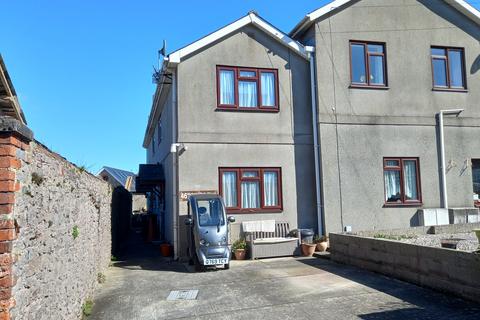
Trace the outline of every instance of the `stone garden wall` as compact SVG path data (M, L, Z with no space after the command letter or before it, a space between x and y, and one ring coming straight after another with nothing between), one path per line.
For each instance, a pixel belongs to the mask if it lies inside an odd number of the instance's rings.
M110 211L111 199L111 190L108 184L62 158L37 142L32 141L14 154L19 162L16 169L11 171L15 173L15 190L11 217L15 223L16 238L9 256L13 259L11 268L12 282L9 316L15 319L80 319L82 305L93 293L99 276L108 266L111 255Z
M467 299L480 302L480 254L449 249L422 246L404 243L390 240L370 238L352 235L330 233L330 244L331 260L338 262L348 264L390 276L419 285L454 294Z

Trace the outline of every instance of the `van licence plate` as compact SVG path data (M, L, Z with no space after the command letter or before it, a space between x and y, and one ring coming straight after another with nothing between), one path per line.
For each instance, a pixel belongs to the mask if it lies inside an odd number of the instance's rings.
M213 265L228 264L228 259L226 258L219 258L215 259L206 259L205 261L205 265Z

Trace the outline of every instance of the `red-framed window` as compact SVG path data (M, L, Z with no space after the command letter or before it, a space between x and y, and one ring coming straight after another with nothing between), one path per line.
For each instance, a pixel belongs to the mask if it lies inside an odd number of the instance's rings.
M219 169L219 189L229 213L281 212L283 208L282 199L281 168L260 167L230 168L223 167Z
M464 57L464 48L459 48L432 46L431 49L432 76L433 88L442 90L466 90L465 64Z
M384 180L385 190L385 205L418 205L422 203L421 196L420 171L418 158L407 158L389 157L383 159Z
M217 66L217 108L223 110L261 111L276 112L279 110L278 80L278 71L275 69L255 68L241 67Z
M386 88L388 84L387 78L386 53L385 43L375 42L354 41L350 41L350 63L351 85L353 87L371 87Z

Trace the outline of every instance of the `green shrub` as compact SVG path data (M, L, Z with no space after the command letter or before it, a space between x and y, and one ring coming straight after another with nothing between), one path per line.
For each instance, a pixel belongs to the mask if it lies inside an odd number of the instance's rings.
M76 239L79 235L79 230L78 226L75 225L73 228L72 233L73 239Z
M372 237L380 239L397 240L397 241L405 239L410 239L415 238L414 236L402 235L396 235L380 234L376 234Z
M243 249L245 250L247 246L245 239L239 238L241 239L236 240L232 245L232 251L234 251L238 249Z
M91 315L93 307L94 302L90 299L87 299L82 306L82 312L85 317L87 317Z

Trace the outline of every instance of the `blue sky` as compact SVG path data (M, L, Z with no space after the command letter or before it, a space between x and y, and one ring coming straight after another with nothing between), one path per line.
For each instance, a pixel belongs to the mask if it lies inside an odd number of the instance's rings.
M283 31L288 32L304 15L329 2L328 0L261 0L224 1L202 0L165 1L155 0L50 0L46 1L28 0L9 1L2 0L2 14L0 26L3 31L0 49L30 126L38 140L76 164L85 166L94 173L104 165L137 172L139 163L145 163L145 150L141 147L154 89L151 78L152 66L157 64L157 50L161 47L163 39L167 40L168 53L183 46L243 16L250 10L254 10ZM480 0L471 0L472 4L479 8Z

